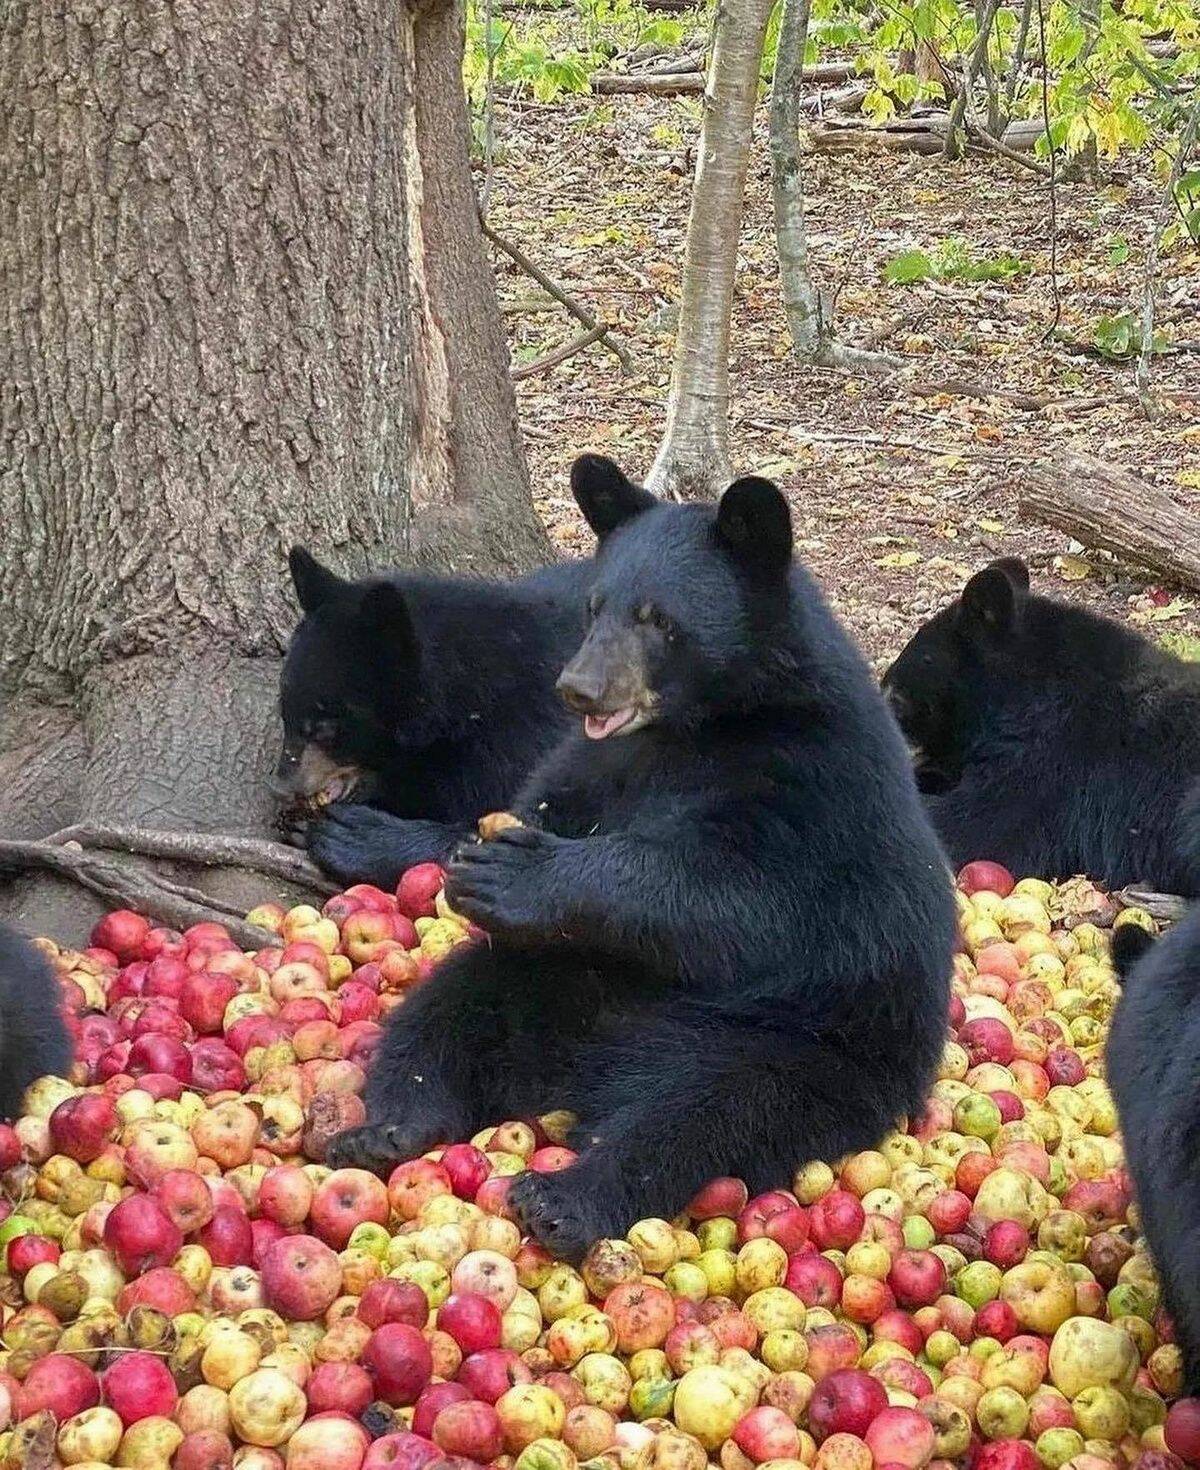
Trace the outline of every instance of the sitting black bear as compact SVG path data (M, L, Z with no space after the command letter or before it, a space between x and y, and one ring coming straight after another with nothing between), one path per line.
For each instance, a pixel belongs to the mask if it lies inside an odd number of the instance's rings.
M1017 874L1059 878L1081 872L1115 887L1138 881L1184 896L1200 894L1200 667L1177 659L1132 630L1093 613L1030 593L1028 569L1016 559L1001 559L972 577L957 600L918 630L882 681L915 758L918 780L939 834L955 865L983 857L999 861Z
M955 918L945 861L921 807L905 746L864 663L805 571L794 563L788 506L774 485L753 477L732 483L718 505L662 505L605 460L586 456L573 468L573 491L601 543L586 600L588 632L558 685L582 724L535 771L514 806L527 825L462 849L451 866L447 897L490 934L490 943L458 949L390 1020L367 1088L368 1124L333 1141L329 1161L381 1170L500 1119L564 1107L576 1112L578 1161L559 1173L521 1176L510 1197L526 1227L556 1252L576 1259L595 1237L620 1234L639 1216L675 1213L708 1176L734 1172L756 1190L786 1182L798 1164L872 1146L903 1113L921 1109L943 1047Z

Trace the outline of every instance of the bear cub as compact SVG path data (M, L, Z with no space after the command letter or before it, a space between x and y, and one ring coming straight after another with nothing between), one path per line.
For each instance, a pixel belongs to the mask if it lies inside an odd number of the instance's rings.
M382 1170L497 1121L564 1107L575 1113L577 1160L561 1172L521 1176L509 1197L525 1228L560 1255L577 1260L595 1238L621 1234L638 1217L675 1214L710 1176L736 1173L755 1191L785 1183L799 1164L873 1146L901 1115L922 1109L944 1044L955 917L945 861L919 802L907 751L868 668L806 572L793 561L789 508L776 486L756 477L735 481L716 505L660 503L605 459L584 456L573 468L573 493L601 543L584 600L587 628L557 687L578 723L529 778L513 807L525 825L458 850L446 888L452 905L488 931L490 942L458 948L389 1020L367 1087L368 1124L333 1141L330 1162Z
M1114 931L1112 956L1125 985L1112 1022L1106 1053L1107 1077L1118 1107L1127 1165L1134 1182L1146 1237L1156 1264L1184 1363L1184 1395L1200 1393L1200 1015L1200 908L1196 907L1158 942L1132 924Z
M1200 666L1177 659L1132 630L1098 615L1030 592L1029 572L1021 561L1006 557L974 575L956 601L920 628L885 675L882 685L910 745L929 812L954 864L989 857L1021 874L1060 879L1081 872L1113 888L1140 881L1172 893L1200 896Z
M553 746L565 729L565 712L554 693L554 680L578 637L578 599L586 576L585 563L550 566L510 583L401 574L346 581L297 547L289 561L303 617L290 642L280 682L284 745L274 783L280 797L308 812L307 844L315 861L338 880L392 886L405 868L422 861L444 861L481 816L506 804L541 755ZM381 811L401 820L379 824Z

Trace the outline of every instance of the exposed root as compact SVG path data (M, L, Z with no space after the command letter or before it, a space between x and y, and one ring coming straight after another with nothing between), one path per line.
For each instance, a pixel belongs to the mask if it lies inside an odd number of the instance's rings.
M1139 888L1135 885L1130 885L1111 896L1122 907L1135 907L1142 908L1158 921L1171 923L1181 919L1189 908L1189 901L1179 896Z
M251 950L274 944L277 935L245 921L241 907L194 887L121 861L114 854L159 858L207 867L238 868L312 889L324 895L337 890L302 853L280 844L249 838L84 825L70 827L37 841L0 840L0 869L16 871L41 870L80 884L110 906L131 909L180 931L198 922L220 922L239 946Z

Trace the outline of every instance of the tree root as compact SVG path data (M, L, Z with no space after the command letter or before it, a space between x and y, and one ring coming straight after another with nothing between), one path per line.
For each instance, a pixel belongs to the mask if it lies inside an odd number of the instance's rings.
M79 884L113 907L125 907L180 930L200 922L220 922L242 948L255 949L273 944L277 937L272 932L246 922L241 907L192 886L106 856L96 856L97 852L159 858L207 867L235 867L313 889L321 895L336 889L301 852L272 842L250 838L86 825L71 826L37 841L0 840L0 869L15 871L38 869Z
M1111 896L1122 908L1133 907L1143 908L1157 921L1171 923L1181 919L1189 908L1189 901L1178 896L1141 888L1136 885L1130 885Z

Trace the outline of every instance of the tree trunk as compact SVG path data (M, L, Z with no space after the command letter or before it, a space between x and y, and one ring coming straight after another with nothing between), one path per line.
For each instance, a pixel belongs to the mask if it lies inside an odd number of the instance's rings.
M714 38L686 244L681 307L663 441L647 482L654 490L675 498L710 494L724 487L731 476L728 441L730 319L743 200L766 29L774 0L720 0L714 22Z
M382 0L298 8L273 0L96 7L87 0L12 0L0 23L0 432L0 595L6 615L0 658L0 835L34 837L75 820L255 834L274 816L263 778L274 754L279 657L295 618L286 582L286 548L301 541L352 574L390 562L510 573L545 559L548 548L530 501L501 326L480 236L468 164L468 119L460 81L462 19L451 0L420 9Z
M770 146L775 227L782 297L795 357L803 363L853 370L878 371L898 368L900 360L846 346L834 340L831 308L813 281L808 264L806 225L804 209L802 159L799 134L802 67L812 0L784 0L778 36L770 106Z

